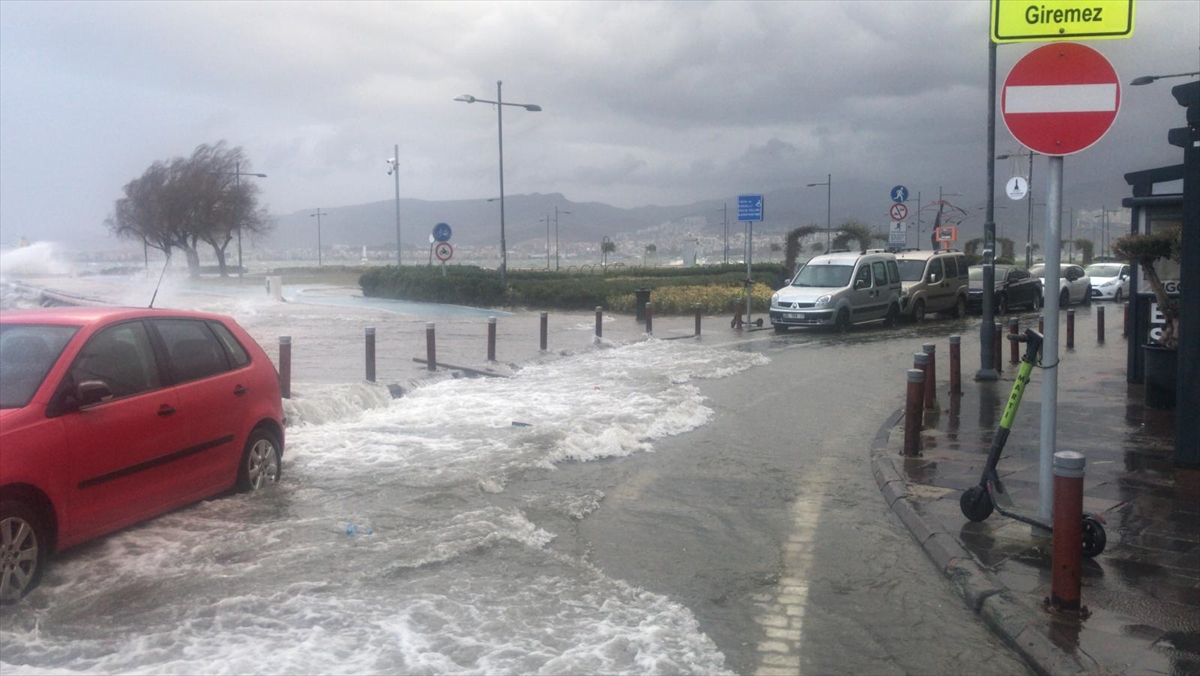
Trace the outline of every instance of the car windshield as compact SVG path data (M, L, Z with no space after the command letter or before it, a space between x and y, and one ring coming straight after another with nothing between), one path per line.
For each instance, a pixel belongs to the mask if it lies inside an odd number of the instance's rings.
M1118 277L1123 266L1119 264L1095 264L1087 267L1085 271L1089 276L1102 278L1109 277Z
M78 327L22 324L0 324L0 409L24 407L28 403L69 340L78 331Z
M819 287L842 288L848 285L853 269L853 265L806 265L797 275L791 285L798 287Z
M926 261L922 260L907 260L901 259L897 261L900 274L900 278L902 282L909 282L918 281L922 279Z

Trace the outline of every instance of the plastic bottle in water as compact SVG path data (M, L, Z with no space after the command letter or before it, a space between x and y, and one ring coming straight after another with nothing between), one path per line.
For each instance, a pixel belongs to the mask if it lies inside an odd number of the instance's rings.
M370 527L357 525L351 522L352 523L347 523L344 531L347 537L352 537L359 535L373 535L373 531Z

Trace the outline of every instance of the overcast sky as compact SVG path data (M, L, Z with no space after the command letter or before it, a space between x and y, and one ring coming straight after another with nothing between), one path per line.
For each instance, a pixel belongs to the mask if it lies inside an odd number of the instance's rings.
M504 80L503 100L542 105L543 113L504 107L505 194L562 192L572 201L601 201L620 206L682 204L823 181L884 181L935 194L939 185L982 205L984 190L988 13L987 0L801 2L519 3L16 2L0 1L0 241L7 247L20 238L104 242L104 222L123 186L153 163L223 139L244 148L261 180L262 200L276 213L392 199L394 187L384 162L400 144L402 196L431 200L482 198L497 195L497 127L494 106L453 102L461 93L494 100L497 79ZM1122 196L1124 171L1181 162L1181 152L1165 144L1166 129L1184 121L1168 90L1179 79L1123 89L1121 114L1106 138L1066 162L1067 184L1108 180ZM1139 0L1133 39L1088 42L1110 58L1124 84L1136 76L1200 70L1200 0ZM999 81L1017 60L1037 44L1000 46ZM998 121L997 153L1020 147ZM1011 167L998 163L998 201ZM1033 182L1046 175L1041 158Z

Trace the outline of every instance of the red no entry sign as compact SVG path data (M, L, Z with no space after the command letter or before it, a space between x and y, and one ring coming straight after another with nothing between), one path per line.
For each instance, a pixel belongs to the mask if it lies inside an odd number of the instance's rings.
M1120 86L1116 72L1108 60L1095 49L1076 43L1051 43L1035 49L1015 64L1004 83L1001 104L1004 123L1014 137L1025 146L1038 153L1055 156L1072 154L1090 147L1108 131L1116 117L1120 103Z

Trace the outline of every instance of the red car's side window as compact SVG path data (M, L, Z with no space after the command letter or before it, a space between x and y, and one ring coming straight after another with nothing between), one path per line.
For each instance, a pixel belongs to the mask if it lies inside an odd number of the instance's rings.
M121 324L102 330L90 339L73 363L69 372L69 380L76 385L87 380L100 380L106 384L116 399L159 388L163 383L155 361L153 349L144 324L139 321Z
M162 339L170 359L170 366L175 382L180 383L200 379L231 370L229 360L224 349L206 322L197 320L181 319L155 319L154 325Z

